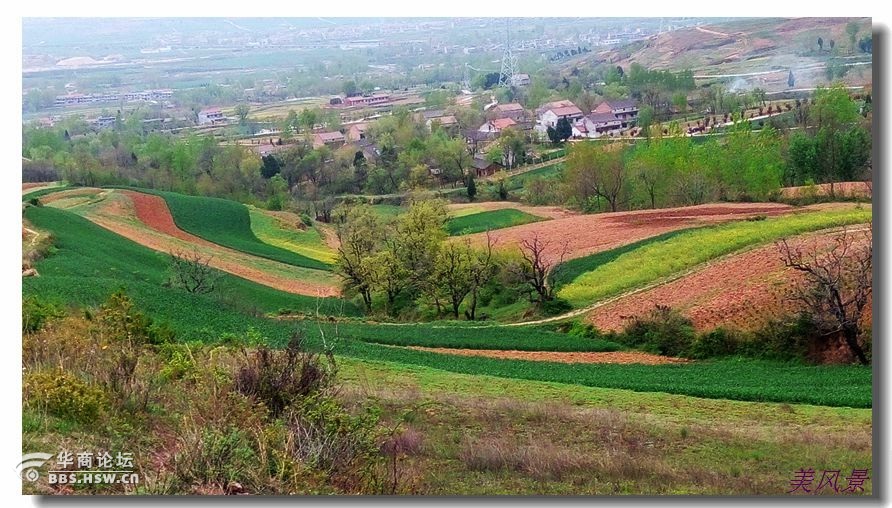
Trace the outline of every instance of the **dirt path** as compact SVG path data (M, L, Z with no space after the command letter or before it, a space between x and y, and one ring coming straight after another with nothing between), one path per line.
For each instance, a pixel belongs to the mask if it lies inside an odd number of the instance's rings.
M409 346L408 349L464 356L477 356L501 359L505 359L570 363L585 363L640 364L653 365L687 363L690 361L684 359L650 354L636 351L626 352L561 352L539 351L493 350L458 349L446 348L433 348L417 346Z
M561 315L537 320L514 323L507 323L503 325L507 327L516 326L528 326L560 321L588 314L619 301L636 296L701 272L735 257L743 255L751 251L759 249L765 246L752 246L706 262L687 270L656 281L648 285L625 292L621 294L569 312ZM814 236L826 235L840 232L843 228L832 228L798 236L797 238L803 238ZM848 232L856 232L868 230L866 226L850 227ZM724 273L719 270L711 275L715 278L725 277Z
M724 37L730 37L730 35L729 34L716 31L703 28L698 26L699 27L695 27L696 29L697 30L701 32L719 36Z
M564 241L567 246L566 260L574 259L625 245L654 236L677 230L745 218L756 215L775 216L793 212L793 206L773 203L754 204L750 203L721 203L669 209L577 215L543 222L538 222L492 231L491 235L500 248L516 247L523 240L538 234L539 238L549 243L544 255L551 261L558 260ZM485 232L467 236L474 244L482 245L486 239Z
M211 256L210 266L251 281L290 293L311 296L338 296L340 292L335 283L334 277L326 272L320 275L317 270L311 270L253 256L206 241L177 228L162 197L130 191L120 191L111 195L98 206L82 213L89 220L111 231L148 248L164 253L195 250L206 256ZM312 272L313 277L329 278L330 282L322 280L307 280L308 275Z

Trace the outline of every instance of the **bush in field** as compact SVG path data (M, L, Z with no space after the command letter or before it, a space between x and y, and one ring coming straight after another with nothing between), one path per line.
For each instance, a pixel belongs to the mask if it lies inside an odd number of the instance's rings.
M41 329L46 322L54 318L62 317L63 313L61 309L55 305L44 301L34 296L24 296L22 303L22 333L30 333Z
M103 409L105 402L105 398L102 390L83 381L73 374L57 369L49 371L31 372L25 376L23 383L24 398L27 404L32 403L56 416L73 420L82 423L91 423L96 421Z
M695 334L692 322L668 306L658 305L647 315L633 320L625 329L621 339L627 345L645 350L652 353L673 356L680 355L688 349L694 340Z
M246 353L246 362L235 375L235 390L265 405L272 418L276 418L300 399L320 392L330 386L334 373L333 357L328 356L329 365L324 364L319 354L303 350L301 337L294 334L284 351L274 351L263 344L251 353Z
M733 332L722 328L718 328L709 332L697 335L686 350L681 354L685 357L693 359L702 359L737 355L740 349L741 337Z

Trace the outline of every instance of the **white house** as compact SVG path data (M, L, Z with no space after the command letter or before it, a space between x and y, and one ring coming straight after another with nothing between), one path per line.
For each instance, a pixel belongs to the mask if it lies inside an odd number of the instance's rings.
M539 114L535 128L538 132L545 133L548 127L555 128L561 119L567 119L572 124L583 117L583 112L576 106L571 103L568 105L563 105L555 107L548 107L544 109L540 108L541 113Z
M573 137L580 138L596 138L621 132L623 122L611 113L594 113L582 118L573 124L572 129Z

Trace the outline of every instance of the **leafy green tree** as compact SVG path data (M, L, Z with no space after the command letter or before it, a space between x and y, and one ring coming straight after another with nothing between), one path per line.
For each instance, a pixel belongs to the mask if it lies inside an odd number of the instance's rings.
M358 94L358 88L356 82L352 80L346 80L342 86L342 90L346 97L350 97L354 96Z
M247 125L247 120L250 113L250 106L245 103L239 103L235 109L235 113L238 118L239 125L243 126Z
M856 42L859 29L857 22L851 21L846 26L846 32L849 37L850 45L850 53L854 53L856 46Z
M645 105L640 108L638 117L635 124L639 127L646 137L650 137L650 128L654 120L654 111L652 107Z
M469 201L473 201L477 193L476 183L473 174L469 173L467 179L468 180L467 185L467 194Z
M563 142L572 137L572 126L567 118L564 117L559 119L556 125L555 129L558 141Z
M261 176L267 179L279 174L281 170L280 164L277 158L273 155L267 155L262 157L262 161Z
M339 240L338 255L335 265L335 273L341 277L345 291L354 291L360 295L368 312L372 312L372 293L375 286L375 265L369 261L379 250L380 240L383 236L384 228L375 212L367 205L360 205L350 208L340 208L335 210L333 214L336 218L336 232Z
M823 45L824 43L823 38L819 36L817 40L817 42L820 51L823 51Z

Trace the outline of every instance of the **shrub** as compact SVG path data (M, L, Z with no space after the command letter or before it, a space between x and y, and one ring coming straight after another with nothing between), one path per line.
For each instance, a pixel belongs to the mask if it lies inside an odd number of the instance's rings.
M684 357L695 359L703 359L715 357L730 356L738 353L741 340L739 336L728 330L722 328L718 328L709 332L697 335L690 345L682 354Z
M301 213L300 218L302 223L307 227L312 227L313 225L313 220L308 214L304 212L305 213Z
M183 484L192 485L215 486L222 490L234 482L245 482L246 478L255 473L258 461L252 442L246 432L234 426L221 429L211 427L199 428L185 434L181 439L180 451L174 455L173 468L175 477Z
M23 390L27 401L36 403L53 415L83 423L91 423L97 420L104 405L105 399L102 390L83 381L72 374L61 370L31 372L25 376L23 383Z
M64 313L59 307L51 303L41 300L34 296L24 296L22 303L22 333L31 333L39 330L51 319L62 317Z
M647 315L633 320L625 329L619 338L622 343L657 354L672 356L678 356L688 349L694 340L694 329L691 321L676 311L667 306L658 305Z
M292 451L295 457L305 464L328 473L353 477L372 470L382 457L378 443L383 434L378 426L380 410L371 406L355 417L346 411L334 397L318 393L302 399L290 410L285 419L287 428L292 436Z
M540 307L543 314L551 316L561 314L569 311L573 308L571 304L565 300L557 297L541 302Z
M295 333L284 350L272 350L263 344L247 357L247 363L240 368L235 379L235 388L238 392L250 397L257 402L264 404L272 418L278 417L300 398L317 393L329 386L332 380L332 370L321 361L319 354L303 351L301 335Z

